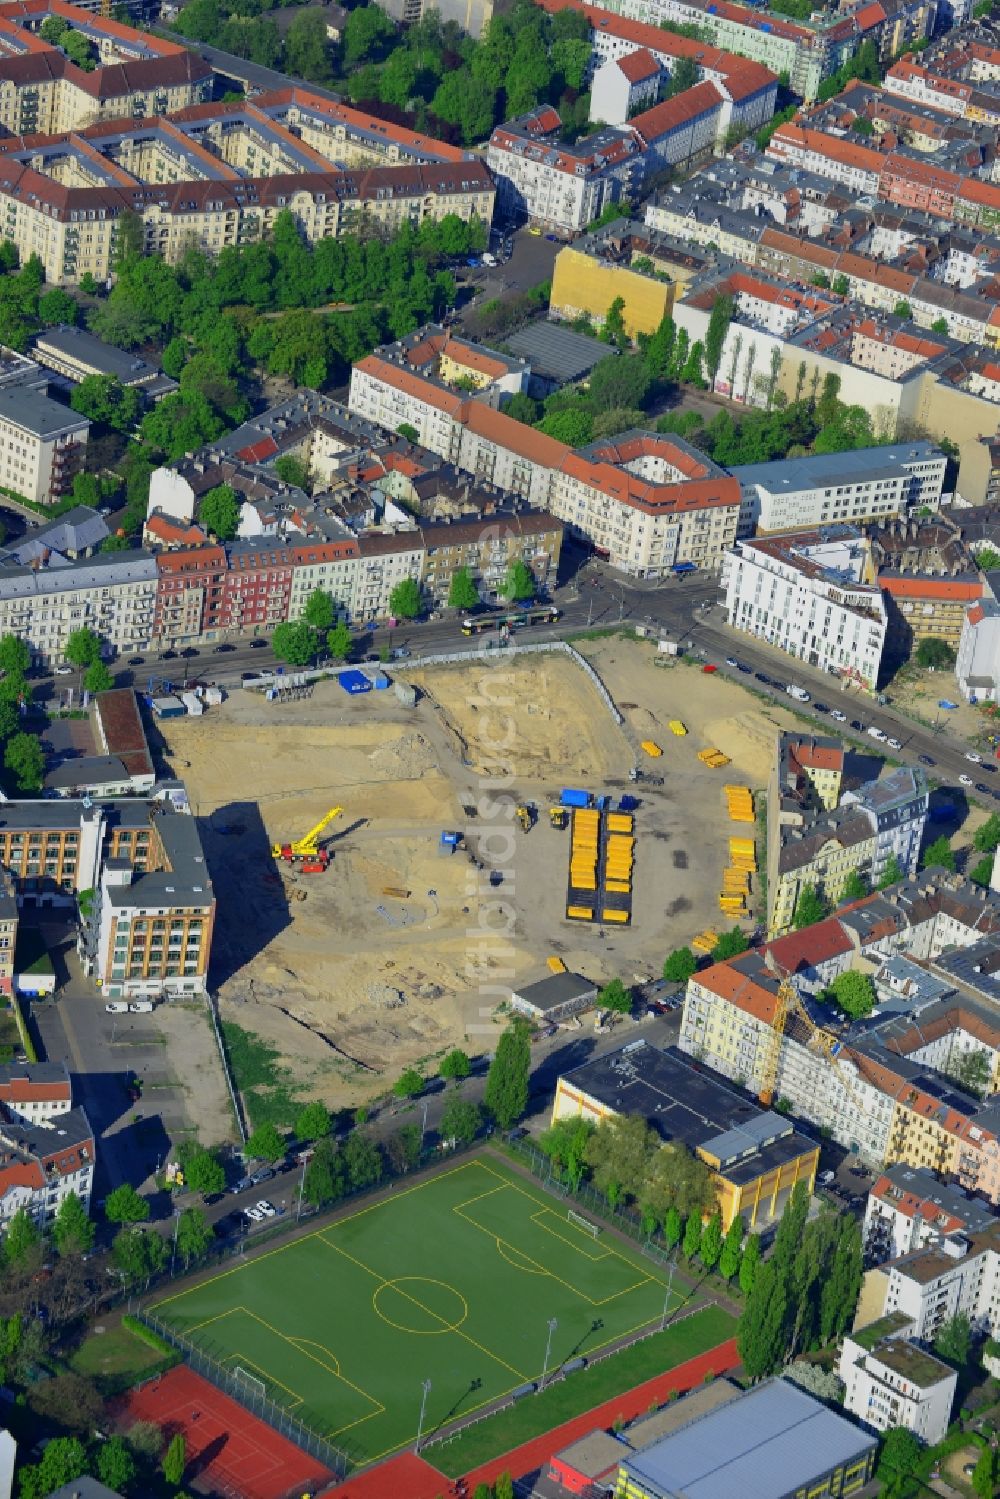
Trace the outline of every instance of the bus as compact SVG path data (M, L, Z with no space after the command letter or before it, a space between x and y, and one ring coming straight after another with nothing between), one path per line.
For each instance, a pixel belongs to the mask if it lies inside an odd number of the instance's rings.
M464 635L469 636L495 630L506 633L532 625L553 624L560 618L561 611L553 605L529 607L523 610L501 613L493 613L467 617L462 621L461 630Z

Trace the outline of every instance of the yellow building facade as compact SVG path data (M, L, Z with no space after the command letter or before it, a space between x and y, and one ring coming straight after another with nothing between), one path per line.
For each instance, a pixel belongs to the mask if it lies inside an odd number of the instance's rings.
M571 320L584 313L596 322L603 323L609 309L618 297L624 301L622 315L626 332L633 340L639 333L652 334L664 317L672 312L675 292L674 284L628 266L614 264L569 247L563 249L556 258L550 303L551 309L557 316Z

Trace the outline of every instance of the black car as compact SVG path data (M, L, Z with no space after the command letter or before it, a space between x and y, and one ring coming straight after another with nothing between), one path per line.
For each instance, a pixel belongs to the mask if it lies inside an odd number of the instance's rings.
M737 667L738 671L744 674L751 674L752 668L747 664L737 660Z
M754 673L755 680L756 680L770 686L771 680L765 673L759 671Z
M157 659L163 661L177 659L178 655L176 651L169 649L160 653Z
M828 713L830 710L826 705L819 702L813 702L812 706L814 711L824 714Z
M180 653L181 658L186 659L190 659L199 655L199 651L192 647L185 647Z
M857 720L852 720L850 723L850 727L857 732L864 732L864 727L863 723Z
M128 658L127 665L132 666L140 666L145 664L145 658L141 656L135 656Z
M990 788L983 783L976 783L974 789L982 795L991 795L992 793Z
M215 654L233 652L237 648L231 643L223 643L214 647L213 650Z
M267 647L268 641L262 638L258 638L249 642L249 648L256 649Z
M252 1174L249 1179L249 1183L253 1185L258 1185L264 1181L272 1179L275 1175L274 1169L268 1166L259 1169Z
M933 767L936 763L932 757L926 754L920 754L918 757L919 762L924 765Z

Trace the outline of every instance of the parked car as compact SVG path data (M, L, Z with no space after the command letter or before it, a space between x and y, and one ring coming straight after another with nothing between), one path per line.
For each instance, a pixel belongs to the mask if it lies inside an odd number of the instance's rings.
M975 764L982 764L982 756L977 752L971 750L964 753L964 758L968 761Z
M141 656L135 656L128 658L127 665L132 666L140 666L145 664L145 658Z
M229 1188L230 1195L237 1195L248 1189L254 1184L249 1175L241 1178Z
M963 773L958 776L959 783L965 786L973 786L973 782L972 777L967 774Z
M275 1172L273 1168L269 1166L265 1166L252 1173L249 1179L250 1185L257 1185L263 1182L271 1179L275 1176Z
M842 723L847 722L847 715L837 708L830 709L830 716L834 721Z
M737 660L736 664L738 671L744 674L751 674L752 668L747 663Z
M157 660L170 660L177 659L178 653L171 649L159 653Z
M850 720L850 727L857 732L864 732L864 724L858 720Z
M249 648L254 649L258 649L266 647L269 642L263 638L255 638L249 642Z
M765 673L759 671L754 673L755 680L767 685L771 685L771 678Z
M933 767L936 762L932 757L926 754L920 754L918 757L919 762L923 765Z
M127 1007L130 1013L151 1013L154 1009L154 1002L147 1000L141 1000L129 1003Z
M231 643L223 643L213 647L213 652L217 654L222 653L227 653L235 651L236 647Z
M182 659L192 659L200 654L196 648L189 646L181 650L180 655Z
M107 1013L115 1014L126 1013L129 1011L129 1004L124 1001L111 1001L105 1004L105 1009Z
M871 725L867 731L869 736L878 742L885 742L887 737L883 730L876 725Z
M265 1221L266 1216L257 1205L243 1209L243 1215L253 1223L259 1223Z
M55 668L55 675L63 676L72 674L74 670L73 666L67 663L62 663Z
M264 1217L269 1218L277 1215L277 1209L267 1200L261 1200L256 1203L256 1208Z
M830 711L827 706L819 702L813 702L813 708L816 713L826 714Z
M736 658L732 657L727 657L725 660L725 664L733 669L737 669L738 665Z
M896 738L889 736L886 741L889 747L897 751L902 749L902 743Z

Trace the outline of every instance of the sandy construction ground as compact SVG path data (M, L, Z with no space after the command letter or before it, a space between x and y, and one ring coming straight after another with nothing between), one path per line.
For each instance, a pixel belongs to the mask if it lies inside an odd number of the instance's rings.
M189 787L220 902L212 971L225 1015L271 1042L307 1092L344 1107L384 1091L406 1065L426 1063L454 1044L490 1051L497 1035L496 1010L514 983L544 977L552 953L598 983L618 974L631 981L658 973L665 953L718 917L716 900L730 832L722 787L730 779L758 788L766 783L776 730L796 723L791 713L761 703L742 687L683 664L660 665L646 642L614 638L586 643L585 651L627 719L619 729L586 676L567 657L551 655L411 672L421 698L408 710L388 691L348 698L335 683L320 684L311 699L282 706L242 691L205 717L161 723L167 756ZM546 811L564 785L640 794L632 926L606 932L564 919L569 835L551 827ZM270 844L300 837L335 804L344 809L327 834L334 863L326 874L302 877L271 859ZM628 781L639 738L656 738L665 754L654 763L639 755L644 771L663 776L662 786ZM730 769L712 772L697 760L697 750L711 743L732 758ZM533 800L541 815L527 836L511 818L516 801ZM443 829L461 831L465 847L444 857L438 842ZM690 734L677 740L666 727L672 716L684 719Z

